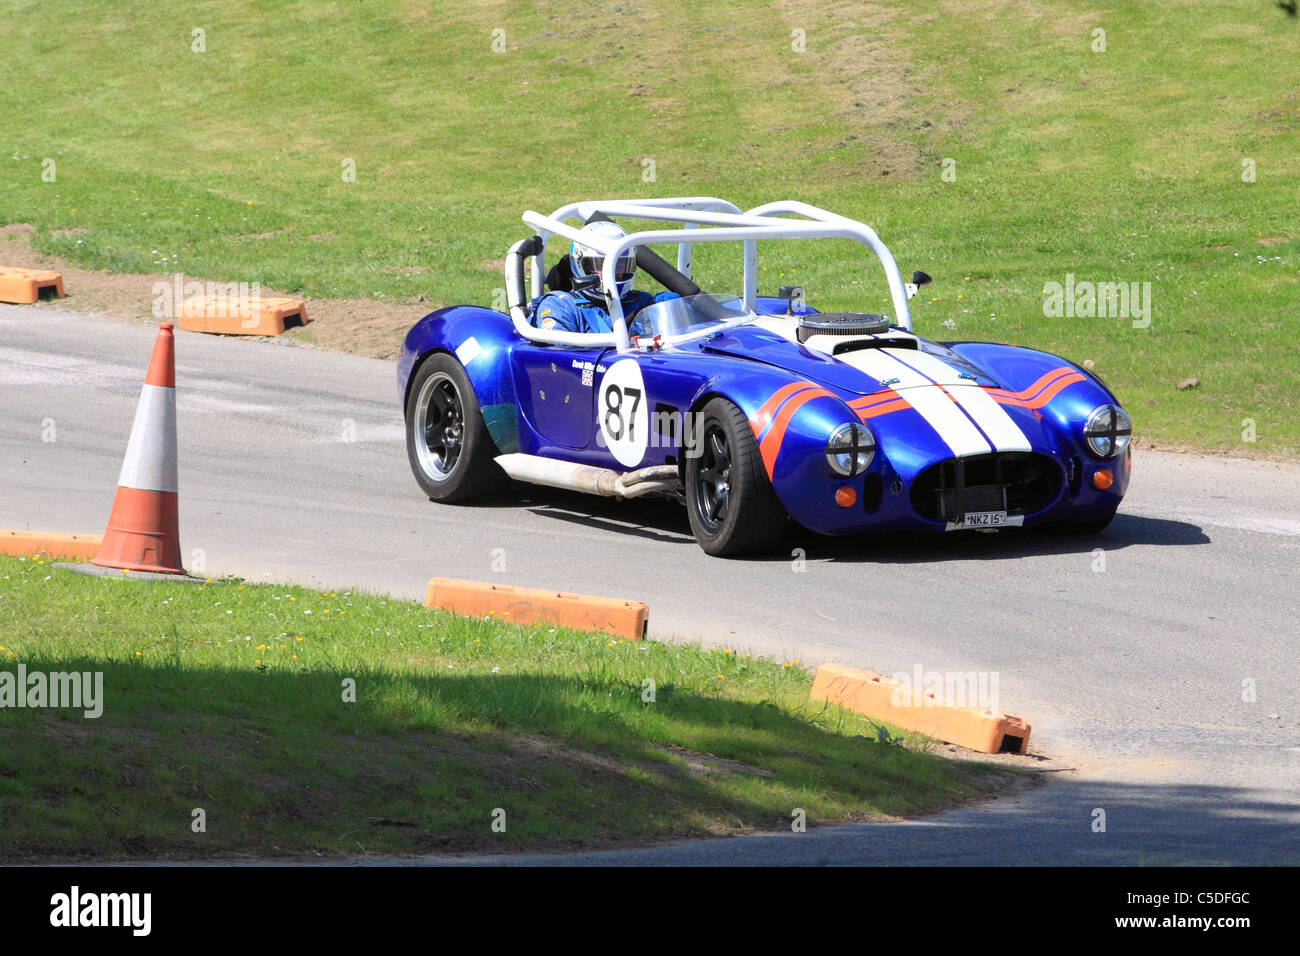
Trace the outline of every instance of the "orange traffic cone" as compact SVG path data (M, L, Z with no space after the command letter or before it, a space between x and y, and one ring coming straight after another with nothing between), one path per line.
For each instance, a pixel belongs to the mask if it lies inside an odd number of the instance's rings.
M175 384L173 324L161 324L139 401L111 513L101 547L91 563L98 566L150 572L184 574L179 539Z

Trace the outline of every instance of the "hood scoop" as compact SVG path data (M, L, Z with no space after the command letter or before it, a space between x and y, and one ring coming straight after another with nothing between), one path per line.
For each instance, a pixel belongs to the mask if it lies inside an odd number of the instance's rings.
M801 315L796 332L798 341L802 344L814 336L855 336L872 335L888 332L890 328L890 320L882 315L866 313L832 312Z

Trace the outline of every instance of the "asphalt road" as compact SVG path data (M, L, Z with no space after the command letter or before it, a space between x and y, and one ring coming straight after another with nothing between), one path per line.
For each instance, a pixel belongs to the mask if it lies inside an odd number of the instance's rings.
M1012 533L832 539L792 530L780 555L760 561L708 559L691 540L682 508L670 502L616 502L536 488L489 507L440 507L422 497L407 467L393 363L283 345L176 333L182 546L189 564L206 572L421 596L429 576L446 575L629 597L649 601L653 636L676 636L812 663L832 659L882 672L996 672L1002 709L1031 721L1037 768L1055 770L1047 785L1016 797L915 823L848 827L567 858L587 862L1075 863L1300 862L1300 655L1296 649L1300 554L1300 465L1138 452L1131 492L1108 531L1089 540ZM0 527L96 532L104 528L155 328L49 310L0 306ZM1106 811L1106 832L1092 832L1098 808ZM553 858L512 857L511 862L554 862Z

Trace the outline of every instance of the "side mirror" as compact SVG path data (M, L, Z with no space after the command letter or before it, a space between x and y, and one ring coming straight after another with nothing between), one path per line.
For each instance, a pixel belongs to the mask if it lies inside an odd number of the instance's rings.
M912 275L912 281L904 285L907 300L910 300L917 294L921 286L928 284L932 281L931 277L923 271L915 270Z
M788 305L787 310L787 314L803 313L804 289L800 286L780 286L778 293L778 297L787 301ZM796 309L796 302L798 305Z

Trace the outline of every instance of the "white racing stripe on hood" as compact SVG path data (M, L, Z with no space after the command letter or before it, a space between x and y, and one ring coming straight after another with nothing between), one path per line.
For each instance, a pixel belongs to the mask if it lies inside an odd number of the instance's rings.
M998 451L1031 451L1032 447L1027 437L1006 412L985 390L973 382L961 379L957 370L936 356L921 351L908 351L896 357L942 385L950 386L949 393L985 434Z
M882 383L897 380L890 386L916 411L920 414L950 448L955 456L987 454L993 450L979 431L943 390L929 378L910 368L880 349L870 348L850 352L838 358L878 379ZM907 356L919 354L908 350Z

